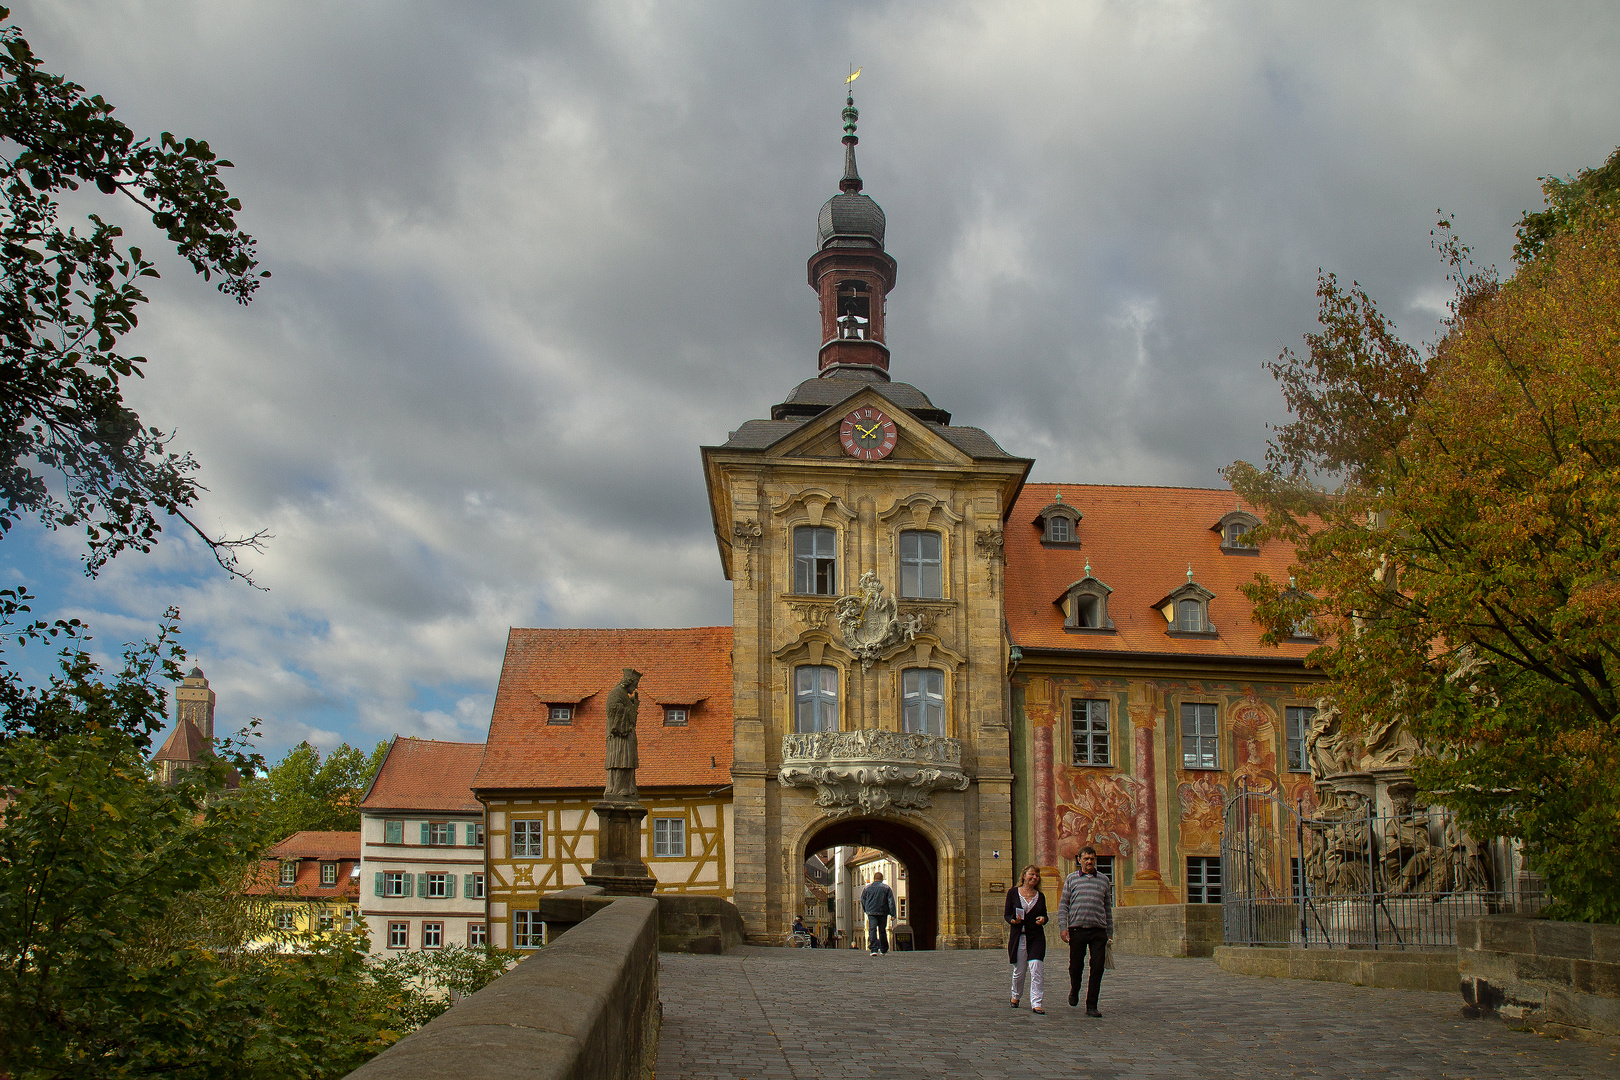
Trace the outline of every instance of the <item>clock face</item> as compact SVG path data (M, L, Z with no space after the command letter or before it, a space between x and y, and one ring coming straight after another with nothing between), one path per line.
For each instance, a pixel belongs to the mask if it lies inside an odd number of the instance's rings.
M879 460L888 456L894 449L897 439L896 424L879 409L867 407L855 410L843 420L840 430L840 441L847 454L859 460Z

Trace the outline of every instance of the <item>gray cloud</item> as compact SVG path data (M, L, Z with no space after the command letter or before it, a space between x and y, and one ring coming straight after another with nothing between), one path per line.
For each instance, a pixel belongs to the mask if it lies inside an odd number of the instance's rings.
M228 720L265 716L272 750L302 737L366 739L399 732L479 735L510 625L685 625L729 622L696 455L814 372L818 314L803 273L819 204L835 189L843 65L858 62L862 175L885 211L901 279L889 307L895 373L1016 452L1037 456L1037 480L1213 485L1231 459L1258 457L1282 403L1262 364L1312 326L1317 267L1365 282L1414 340L1431 333L1446 288L1427 234L1439 205L1452 212L1486 261L1508 262L1513 220L1538 203L1537 176L1598 163L1618 141L1620 21L1610 6L1026 3L592 4L147 6L18 4L16 16L45 62L110 98L135 128L202 136L237 164L230 181L274 277L251 307L238 311L170 261L138 336L152 371L131 396L151 421L175 426L206 467L202 520L224 532L269 528L277 536L257 565L268 595L225 582L183 537L72 592L64 601L97 625L134 628L176 599Z

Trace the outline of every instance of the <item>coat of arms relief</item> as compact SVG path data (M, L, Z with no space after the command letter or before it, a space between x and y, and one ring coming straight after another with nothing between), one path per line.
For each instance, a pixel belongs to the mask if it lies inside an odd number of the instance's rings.
M856 593L840 598L833 606L833 614L846 646L862 663L863 670L869 670L874 660L888 649L911 642L921 627L919 615L900 615L896 599L885 594L885 588L874 572L868 571L860 576Z

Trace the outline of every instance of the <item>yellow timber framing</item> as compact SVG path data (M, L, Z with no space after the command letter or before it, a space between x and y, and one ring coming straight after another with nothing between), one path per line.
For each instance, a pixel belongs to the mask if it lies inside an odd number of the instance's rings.
M478 794L486 809L486 885L488 920L493 945L510 947L512 912L532 908L540 896L581 885L597 855L597 833L592 808L602 797L598 790L589 792L523 791ZM730 794L712 795L702 792L652 792L644 789L639 796L648 813L643 825L642 856L657 881L657 893L693 893L732 898L731 866L728 845L732 808ZM683 820L686 856L653 856L653 822L660 817ZM514 821L540 821L542 828L542 854L537 857L513 857L511 840Z

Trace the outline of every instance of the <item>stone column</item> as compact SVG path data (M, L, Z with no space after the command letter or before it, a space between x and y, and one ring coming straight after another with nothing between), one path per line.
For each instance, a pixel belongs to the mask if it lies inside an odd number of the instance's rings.
M1177 898L1164 884L1160 865L1159 846L1157 766L1155 749L1157 732L1156 709L1151 701L1132 700L1128 705L1133 737L1133 775L1138 782L1136 812L1134 821L1135 843L1135 864L1132 884L1121 890L1125 905L1171 903Z

